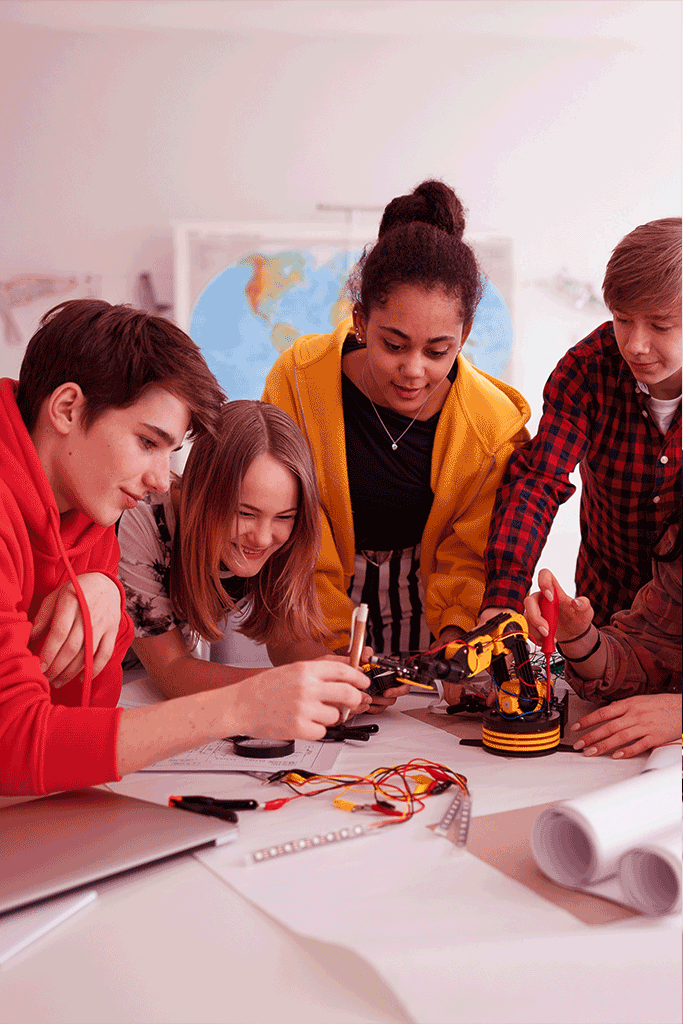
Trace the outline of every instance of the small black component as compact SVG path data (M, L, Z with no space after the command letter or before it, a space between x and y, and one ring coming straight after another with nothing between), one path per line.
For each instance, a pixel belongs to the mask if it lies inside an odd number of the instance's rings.
M446 707L447 714L452 715L464 712L471 713L484 713L487 709L486 699L481 695L470 693L462 693L459 703Z
M178 802L173 804L174 807L206 816L210 816L233 823L238 823L238 815L235 811L218 807L213 807L192 803L182 803Z
M437 795L443 792L454 783L450 780L445 780L436 784L433 789L430 790L429 794L430 796Z
M300 768L290 768L277 771L268 776L267 783L280 782L286 775L295 774L304 778L307 779L314 777L316 773Z
M330 741L339 742L346 740L351 740L368 741L370 737L370 730L359 727L347 727L341 724L336 726L328 727L325 735L322 740L322 742Z
M555 696L553 699L553 703L560 715L560 736L563 737L568 718L569 704L569 692L567 689L562 697L559 701ZM562 750L562 744L560 748Z
M234 753L243 757L252 758L267 759L292 755L295 750L295 740L266 740L242 736L237 738L233 738Z
M372 696L382 695L388 689L400 685L396 680L397 666L391 664L388 659L383 659L385 665L373 665L368 672L371 682L366 692Z
M327 728L326 734L322 741L323 743L327 740L340 741L347 739L361 740L365 741L369 740L371 734L376 734L379 730L379 726L375 723L369 723L358 726L350 726L343 723L338 724Z
M186 795L179 797L169 797L169 805L191 808L196 807L216 808L235 811L256 809L259 806L257 801L253 799L221 799L200 795Z

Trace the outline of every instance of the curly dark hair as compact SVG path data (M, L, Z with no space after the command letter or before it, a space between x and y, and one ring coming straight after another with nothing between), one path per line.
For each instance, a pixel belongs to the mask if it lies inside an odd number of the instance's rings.
M382 306L395 286L406 284L417 285L427 290L438 288L460 303L464 323L472 321L483 290L481 274L473 251L462 239L465 226L465 212L461 202L449 186L439 180L427 180L416 187L412 193L394 198L386 207L380 225L377 243L366 248L349 281L349 290L353 300L360 303L367 316L374 305Z

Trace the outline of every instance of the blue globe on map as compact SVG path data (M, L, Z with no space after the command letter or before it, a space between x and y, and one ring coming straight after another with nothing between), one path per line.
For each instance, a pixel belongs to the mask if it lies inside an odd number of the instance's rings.
M351 311L351 304L345 293L346 282L351 268L361 255L360 251L328 246L296 250L250 254L220 271L199 295L192 310L189 333L202 350L209 366L230 399L257 399L261 397L267 374L280 353L302 334L331 332ZM509 359L512 343L512 323L508 308L499 291L488 279L484 279L484 291L464 352L476 366L494 376L502 374Z

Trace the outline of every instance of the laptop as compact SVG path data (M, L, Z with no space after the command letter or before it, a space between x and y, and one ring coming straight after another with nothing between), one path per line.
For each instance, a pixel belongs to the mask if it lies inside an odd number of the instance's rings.
M96 788L91 788L19 803L0 809L0 914L127 870L185 851L212 844L221 845L235 839L239 832L236 824Z

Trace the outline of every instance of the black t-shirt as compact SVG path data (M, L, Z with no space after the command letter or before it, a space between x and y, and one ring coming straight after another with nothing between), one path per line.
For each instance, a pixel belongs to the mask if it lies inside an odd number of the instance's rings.
M356 550L392 550L410 547L420 543L433 501L433 493L430 485L431 455L440 412L424 421L415 420L400 441L395 451L367 396L342 372L342 398L346 443L346 453ZM411 422L411 418L384 407L376 407L392 438L398 438ZM351 333L345 340L342 356L360 347ZM457 361L448 375L452 383L457 373Z

